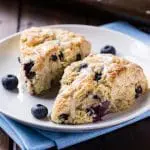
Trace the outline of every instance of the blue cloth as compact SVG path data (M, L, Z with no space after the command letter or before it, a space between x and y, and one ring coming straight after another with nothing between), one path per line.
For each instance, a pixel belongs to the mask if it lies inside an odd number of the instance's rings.
M131 120L115 126L90 132L82 133L62 133L46 131L25 126L1 114L0 115L0 126L22 149L33 150L42 150L56 146L59 149L61 149L81 142L110 132L128 125L148 117L150 116L150 112L147 112ZM136 29L127 23L121 22L114 22L116 23L112 23L104 25L103 27L122 32L140 40L147 44L150 44L150 35L144 33Z

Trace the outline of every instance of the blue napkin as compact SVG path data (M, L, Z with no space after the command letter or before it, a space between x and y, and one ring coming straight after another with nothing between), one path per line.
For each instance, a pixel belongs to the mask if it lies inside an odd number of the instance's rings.
M42 150L56 146L59 150L60 149L79 143L98 136L105 134L110 132L128 125L148 117L150 116L150 111L149 111L131 120L115 126L107 128L89 132L83 133L62 133L46 131L29 127L21 124L1 114L0 115L0 126L23 150L25 149L30 150ZM112 23L104 25L103 27L122 32L140 40L147 44L150 44L150 35L144 33L136 29L132 26L127 23L123 22L114 22L116 23Z

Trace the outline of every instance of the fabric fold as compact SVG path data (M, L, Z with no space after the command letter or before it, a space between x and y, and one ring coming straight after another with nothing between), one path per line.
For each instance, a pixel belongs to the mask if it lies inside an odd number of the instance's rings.
M89 132L75 133L59 133L46 131L40 130L36 130L40 133L46 137L52 140L53 141L55 141L57 148L60 149L65 148L72 145L88 140L99 136L110 132L123 127L133 123L136 122L137 122L150 116L150 112L147 112L131 120L115 126L107 128L102 129Z
M0 126L15 142L19 145L21 149L35 150L39 150L54 147L55 145L55 143L42 135L35 130L27 126L21 124L1 114L0 115Z
M123 33L136 39L141 41L146 44L150 46L150 34L145 34L147 33L142 32L133 26L126 22L118 21L119 22L115 22L107 24L100 26L102 27L110 29Z

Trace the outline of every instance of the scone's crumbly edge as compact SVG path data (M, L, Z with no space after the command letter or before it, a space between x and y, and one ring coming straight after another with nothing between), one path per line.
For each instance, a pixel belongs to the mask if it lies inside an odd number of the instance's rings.
M127 109L134 104L138 97L144 94L148 90L147 80L145 76L141 67L137 65L122 58L116 56L104 54L103 55L97 54L91 54L83 60L73 63L65 69L64 74L61 81L61 88L58 95L56 99L52 110L51 117L52 121L58 123L73 124L77 124L88 123L98 121L106 114L109 113L121 111Z
M21 34L20 43L20 51L21 75L23 79L28 91L33 94L40 94L41 92L46 90L50 88L51 84L52 81L56 81L62 74L64 70L64 68L74 61L78 61L82 59L87 56L90 52L91 46L89 42L82 36L72 32L64 30L59 29L43 28L33 27L31 28L26 30Z

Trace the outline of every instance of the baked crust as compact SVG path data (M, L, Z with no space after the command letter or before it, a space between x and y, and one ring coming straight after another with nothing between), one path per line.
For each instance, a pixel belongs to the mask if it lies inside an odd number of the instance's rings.
M104 54L103 55L97 54L91 54L83 60L78 62L73 63L65 69L64 74L61 81L61 88L59 93L57 97L52 110L51 117L52 121L57 123L76 124L88 123L97 121L101 119L105 114L115 112L122 111L127 109L133 105L138 97L146 92L148 88L147 81L145 76L141 67L137 65L122 58L116 56ZM69 116L64 118L62 117L64 114Z
M72 62L80 60L87 56L90 52L91 46L89 42L82 36L72 32L60 29L46 28L41 28L33 27L31 28L26 30L21 34L20 43L20 52L21 70L20 72L24 83L28 91L32 94L39 94L44 91L50 88L52 80L56 81L57 80L59 79L63 72L65 67L72 63Z

